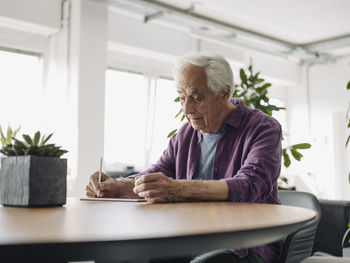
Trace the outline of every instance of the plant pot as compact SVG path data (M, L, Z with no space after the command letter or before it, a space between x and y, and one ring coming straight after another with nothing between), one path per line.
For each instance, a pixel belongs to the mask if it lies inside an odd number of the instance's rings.
M14 156L1 158L0 180L1 204L5 206L19 206L26 207L49 206L60 206L66 203L66 185L67 163L67 159L62 159L54 157L42 157L29 155L27 156Z

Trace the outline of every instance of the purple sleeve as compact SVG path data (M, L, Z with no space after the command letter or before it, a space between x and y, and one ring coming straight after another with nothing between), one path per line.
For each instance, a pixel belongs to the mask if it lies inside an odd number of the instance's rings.
M175 170L175 146L177 137L176 133L170 140L167 148L163 153L159 160L148 169L140 173L129 176L129 177L133 178L140 175L152 173L161 172L165 174L166 176L171 177L175 179L176 175Z
M233 178L226 178L221 180L225 180L229 188L229 200L236 202L264 202L275 188L280 173L282 149L281 144L281 127L274 125L275 126L270 126L259 129L256 137L253 141L246 159L241 167Z

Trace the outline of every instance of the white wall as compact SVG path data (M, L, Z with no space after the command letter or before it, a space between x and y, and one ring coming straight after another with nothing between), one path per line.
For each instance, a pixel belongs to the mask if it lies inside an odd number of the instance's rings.
M60 10L61 6L61 0L2 0L0 2L0 25L4 27L8 27L14 29L24 30L27 32L31 32L44 34L48 35L58 31L60 27L60 18L61 14Z
M334 63L319 65L314 65L309 68L309 93L307 89L307 66L301 67L303 83L300 87L292 87L288 89L288 106L290 121L289 120L291 139L292 143L307 141L312 144L312 149L303 152L305 156L302 163L294 165L289 172L303 176L307 180L313 177L317 180L320 197L350 199L350 184L348 181L348 174L350 170L350 160L349 149L345 150L346 135L349 133L346 127L345 116L347 107L350 100L350 94L346 89L346 85L350 78L350 66L349 68L350 57L339 59Z
M70 89L77 95L76 106L74 113L76 113L76 124L74 131L76 131L76 170L73 175L76 175L73 190L68 194L76 196L83 196L85 193L85 187L88 182L89 176L98 169L99 159L103 156L104 148L104 110L105 88L105 77L106 61L107 39L108 17L107 7L102 3L96 1L80 0L76 0L72 2L71 37L70 74L71 78Z
M44 53L48 46L48 36L52 35L59 32L61 24L61 0L0 0L0 46L5 47L39 53Z
M350 198L350 185L348 181L348 174L350 170L350 162L349 151L345 151L346 131L345 112L350 100L350 94L346 89L346 85L350 78L350 66L349 68L350 57L339 59L336 63L313 66L310 70L310 96L311 118L311 132L315 143L319 143L319 140L324 141L324 147L321 149L324 162L318 162L320 167L318 167L320 180L325 185L331 185L333 188L333 194L331 191L331 197L339 198L343 197Z

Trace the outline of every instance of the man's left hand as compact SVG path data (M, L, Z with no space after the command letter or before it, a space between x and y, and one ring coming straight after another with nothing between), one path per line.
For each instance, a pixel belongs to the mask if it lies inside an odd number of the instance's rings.
M177 181L171 178L166 176L162 173L154 173L150 174L140 175L135 181L135 186L133 191L141 197L145 198L149 202L170 202L181 201L180 195L181 193L181 181Z

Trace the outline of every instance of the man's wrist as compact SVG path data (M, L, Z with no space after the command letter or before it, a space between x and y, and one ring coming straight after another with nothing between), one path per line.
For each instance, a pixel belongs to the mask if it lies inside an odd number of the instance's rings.
M125 198L139 198L139 196L133 192L135 180L132 178L120 178L116 179L120 185L119 196Z
M216 201L220 200L225 201L223 200L228 200L229 194L229 189L225 181L214 181L188 180L178 180L180 187L180 191L179 198L181 201L202 200L211 200Z

